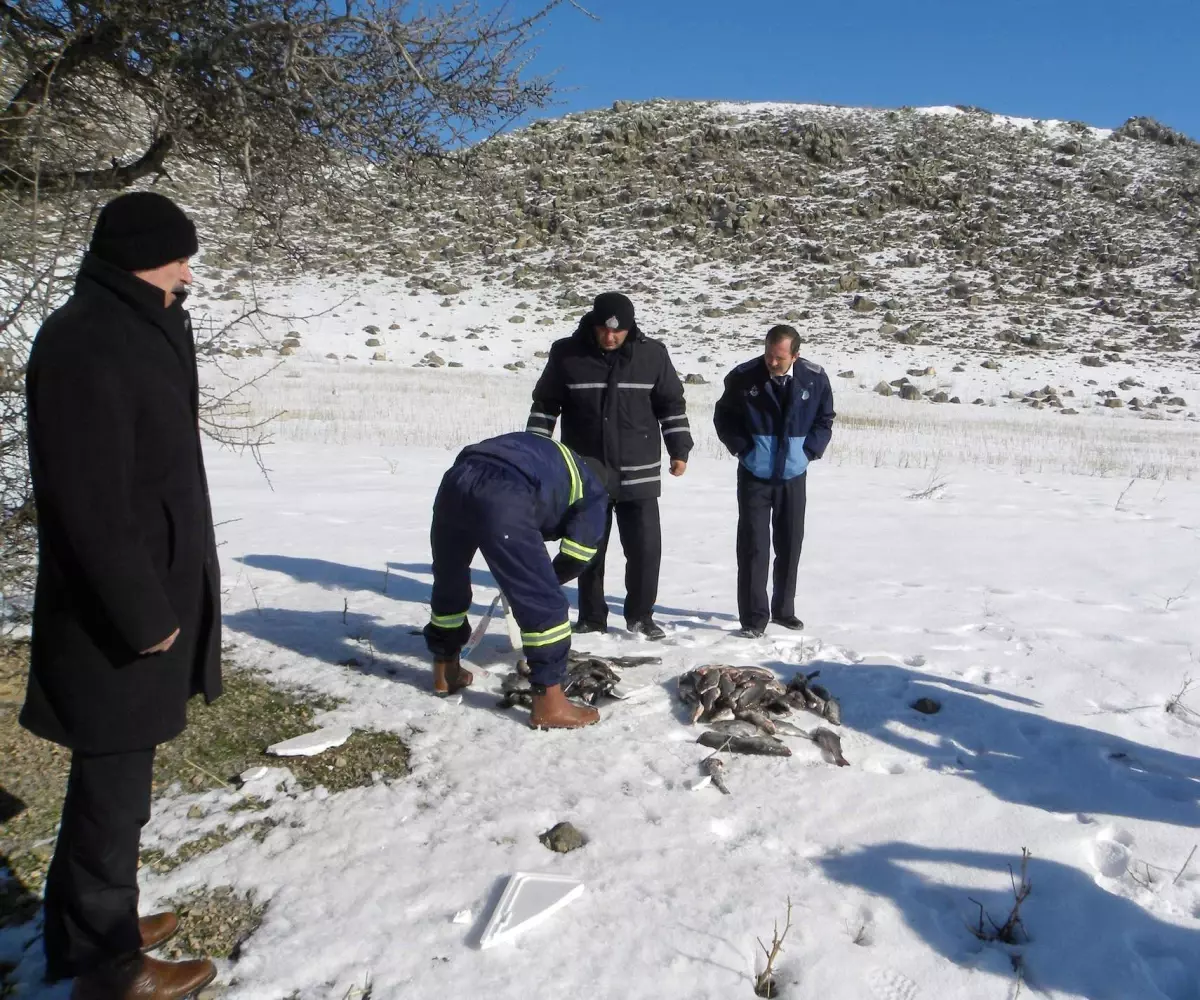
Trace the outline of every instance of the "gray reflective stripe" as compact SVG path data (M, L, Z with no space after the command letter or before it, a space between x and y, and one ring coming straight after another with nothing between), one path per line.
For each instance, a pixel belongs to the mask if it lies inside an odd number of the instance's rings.
M529 422L536 421L545 421L552 425L556 422L556 416L535 411L530 413L528 418Z
M549 438L552 438L552 431L541 427L531 426L527 426L527 431L535 434Z
M606 387L606 383L602 382L597 382L593 383L581 383L567 384L566 388L571 390L600 388L602 389Z
M652 482L657 482L661 480L661 476L653 476L651 477L647 477L629 480L622 479L619 484L622 486L628 486Z
M621 466L620 469L623 472L627 472L644 471L648 469L655 469L660 468L661 462L657 460L656 462L644 465L634 466Z
M686 433L690 433L690 429L686 427L682 427L680 428L664 428L662 432L664 436L673 434Z
M649 390L654 388L654 383L639 383L625 382L627 383L617 382L618 388L635 389L645 389Z
M685 415L680 415L676 416L663 417L659 423L666 423L676 421L682 421L687 422L689 418Z

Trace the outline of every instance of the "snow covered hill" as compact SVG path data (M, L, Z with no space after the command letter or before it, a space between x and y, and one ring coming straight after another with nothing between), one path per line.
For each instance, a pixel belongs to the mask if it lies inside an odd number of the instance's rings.
M391 204L359 203L348 185L346 220L318 217L292 234L312 255L301 272L283 262L240 269L243 232L210 215L195 304L215 333L242 310L259 307L268 313L215 338L209 349L234 369L251 352L345 364L460 366L467 370L534 370L553 338L569 333L595 293L614 287L634 297L644 329L668 342L680 373L713 382L736 360L754 352L770 324L790 321L802 332L806 354L844 378L839 385L852 394L890 392L897 411L922 403L1000 404L1046 410L1049 419L1105 410L1160 420L1196 419L1200 362L1200 147L1171 130L1139 118L1114 131L1065 122L1025 120L954 108L878 110L801 105L744 105L658 101L540 122L479 147L475 174L434 173Z

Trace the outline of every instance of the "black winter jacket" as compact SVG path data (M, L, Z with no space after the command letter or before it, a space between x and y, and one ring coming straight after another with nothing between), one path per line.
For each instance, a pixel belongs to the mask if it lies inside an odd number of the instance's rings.
M221 694L219 572L198 423L198 381L190 321L180 301L165 309L161 290L89 254L84 258L71 299L48 318L34 340L26 377L30 466L38 516L39 560L33 619L31 671L20 722L34 734L71 748L99 754L148 748L172 739L184 728L187 699L200 692L210 701ZM181 633L167 652L143 657L139 652L164 640L178 627Z
M693 446L682 385L663 343L647 337L634 324L621 347L608 353L598 347L589 313L572 336L554 342L545 367L535 387L527 430L551 438L558 416L562 417L561 440L582 456L595 458L620 471L619 501L659 497L661 493L661 437L670 458L686 461Z

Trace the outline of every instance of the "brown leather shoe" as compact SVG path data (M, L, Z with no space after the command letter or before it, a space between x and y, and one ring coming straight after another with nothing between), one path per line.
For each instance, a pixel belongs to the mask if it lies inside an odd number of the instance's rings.
M598 710L594 708L576 705L567 699L560 685L546 686L545 694L533 695L529 725L536 729L575 729L598 723L600 716Z
M151 951L165 943L179 930L179 920L174 912L162 912L138 919L141 938L141 951Z
M433 692L439 696L446 696L451 695L468 686L473 682L473 674L462 667L457 655L449 659L435 659L433 666Z
M214 963L207 959L178 962L165 962L146 955L140 955L135 958L108 965L76 979L70 996L72 1000L183 1000L202 989L214 980L217 971Z

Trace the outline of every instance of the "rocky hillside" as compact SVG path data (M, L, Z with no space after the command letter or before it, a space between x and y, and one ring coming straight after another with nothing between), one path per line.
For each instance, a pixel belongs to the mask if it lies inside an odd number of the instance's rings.
M1169 373L1195 374L1200 366L1200 145L1150 119L1132 119L1114 132L1074 122L1016 119L969 107L879 110L803 105L653 101L547 120L493 139L474 150L475 171L428 171L397 196L364 202L348 186L345 204L294 231L314 257L298 266L337 275L370 272L417 295L438 297L449 318L470 288L502 310L509 299L547 329L544 340L565 334L597 290L623 288L637 300L646 329L692 351L698 366L727 347L744 353L773 322L792 321L827 363L901 377L910 366L1007 373L992 383L1007 394L1009 373L1027 380L1077 371L1079 388L1122 405L1186 414ZM240 231L212 221L219 244L205 254L210 292L237 297ZM1035 399L1021 386L1022 399L1060 403L1049 383ZM507 311L494 317L502 338ZM964 402L979 390L964 384ZM1155 380L1146 390L1137 375Z
M416 281L449 284L479 270L525 288L563 288L624 278L632 292L647 295L663 288L663 275L695 272L700 281L715 261L738 276L687 297L698 332L731 315L783 317L903 343L938 343L1013 351L1071 350L1084 354L1196 351L1200 277L1200 145L1152 121L1136 118L1112 133L1077 123L1029 121L956 108L879 111L791 105L743 105L652 102L545 122L493 141L480 154L492 171L489 180L433 186L401 207L424 221L385 250L413 267Z

